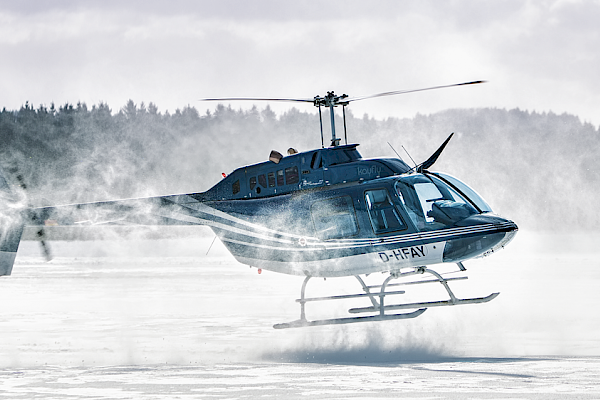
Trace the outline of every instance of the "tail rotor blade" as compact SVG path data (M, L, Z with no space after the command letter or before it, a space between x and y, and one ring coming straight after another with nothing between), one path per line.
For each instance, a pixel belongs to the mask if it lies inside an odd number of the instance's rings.
M37 235L40 240L41 250L47 262L51 261L53 257L50 250L50 246L46 243L45 238L45 232L43 228L39 228L41 229L37 232Z

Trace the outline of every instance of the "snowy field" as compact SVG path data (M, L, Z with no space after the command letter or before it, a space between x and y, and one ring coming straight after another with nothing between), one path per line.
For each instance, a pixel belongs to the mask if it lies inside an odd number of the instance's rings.
M22 242L12 276L0 278L0 398L13 399L52 398L95 399L297 398L540 399L600 399L600 250L596 249L600 235L568 235L534 234L521 231L507 249L487 258L466 263L469 279L452 285L458 297L483 296L499 291L501 295L490 303L432 309L413 320L282 330L272 329L273 324L297 319L300 311L294 299L298 298L302 278L262 272L237 263L217 240L207 256L212 236L199 227L200 238L51 243L55 260L44 263L36 242ZM351 293L359 289L354 279L311 280L307 295ZM341 315L347 306L324 303L307 309L309 318ZM444 300L441 288L427 289Z

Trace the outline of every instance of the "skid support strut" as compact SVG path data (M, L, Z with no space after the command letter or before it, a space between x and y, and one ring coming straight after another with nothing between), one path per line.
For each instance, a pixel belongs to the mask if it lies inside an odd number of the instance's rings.
M379 321L414 318L421 315L428 307L434 307L483 303L488 302L497 297L499 293L493 293L486 297L463 299L457 298L449 287L448 281L467 279L465 276L445 279L440 274L433 270L425 267L416 267L412 271L404 272L391 272L381 285L368 286L360 276L355 276L365 293L309 298L305 297L307 284L311 277L307 276L302 284L300 299L295 300L300 304L300 319L291 322L273 325L275 329L282 329L299 327L345 324L372 321ZM348 310L350 314L369 313L373 315L318 320L309 321L306 317L306 303L330 300L338 300L358 298L368 297L372 306L359 308L352 308ZM395 286L404 286L431 283L441 283L449 296L448 300L425 302L395 304L385 305L386 296L405 294L404 290L389 291L389 288ZM422 275L429 274L435 279L407 282L389 283L393 280L405 278L414 275ZM405 310L408 309L415 309L415 311L403 313L387 313L392 310Z

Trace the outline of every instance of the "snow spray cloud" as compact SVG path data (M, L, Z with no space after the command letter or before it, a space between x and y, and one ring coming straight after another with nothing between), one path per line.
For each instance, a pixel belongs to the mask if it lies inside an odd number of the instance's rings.
M439 328L427 327L422 323L399 321L401 322L366 323L318 328L311 328L284 332L288 335L287 341L274 348L263 351L260 357L269 361L323 363L360 364L428 362L438 362L451 360L455 356L439 337L449 333Z

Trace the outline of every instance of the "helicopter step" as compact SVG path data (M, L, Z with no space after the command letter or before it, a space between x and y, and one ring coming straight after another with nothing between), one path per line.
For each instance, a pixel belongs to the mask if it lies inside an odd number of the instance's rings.
M448 285L449 281L468 279L466 277L444 278L434 270L424 267L416 267L411 271L402 273L397 271L392 271L382 284L368 286L359 275L354 276L362 286L364 293L321 297L305 298L307 284L311 277L307 276L302 285L300 299L295 300L301 305L300 319L287 323L274 324L273 328L278 329L297 328L302 327L346 324L353 323L382 321L414 318L420 316L428 307L436 307L469 304L486 303L497 297L500 293L493 293L485 297L462 299L456 297ZM306 317L305 303L332 300L354 299L354 298L368 298L372 305L368 307L352 308L347 311L352 314L363 313L375 313L375 315L317 320L310 321ZM386 296L405 294L404 290L388 291L388 287L429 283L442 283L450 298L446 300L385 305ZM426 273L433 275L434 279L395 283L389 283L395 279L401 279L409 276ZM417 309L407 313L385 314L388 310Z

